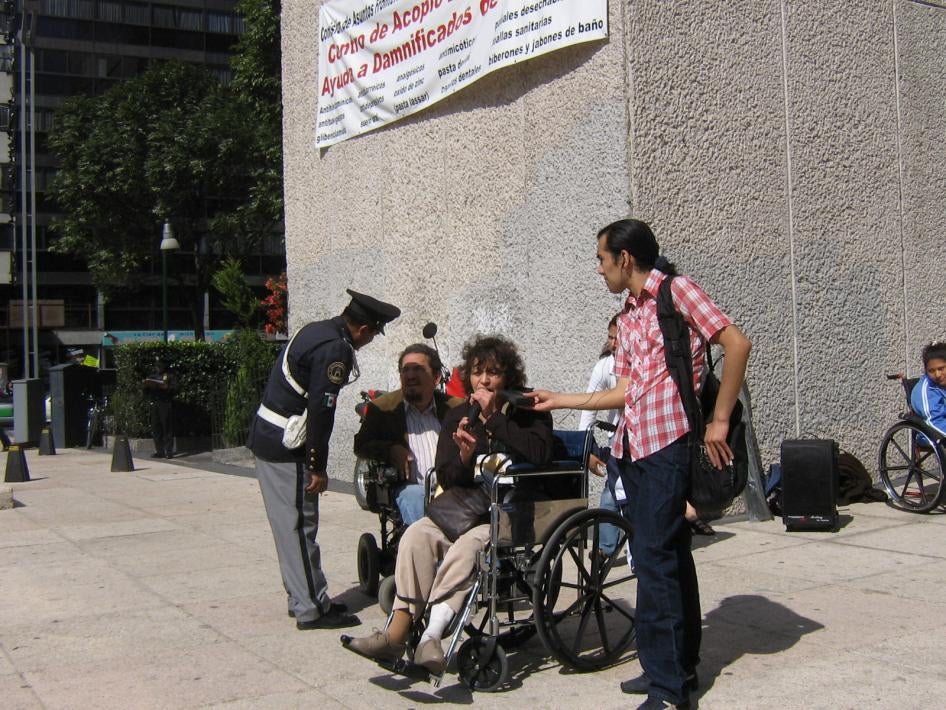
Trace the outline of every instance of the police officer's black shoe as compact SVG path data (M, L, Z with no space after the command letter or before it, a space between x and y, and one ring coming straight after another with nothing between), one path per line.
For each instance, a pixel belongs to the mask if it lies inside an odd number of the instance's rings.
M357 626L361 624L360 620L357 616L332 609L327 613L313 620L305 621L297 621L296 626L298 630L328 629L336 629Z
M342 602L336 602L332 601L331 604L330 610L340 613L348 612L348 605ZM287 612L288 617L295 618L295 612L290 609Z

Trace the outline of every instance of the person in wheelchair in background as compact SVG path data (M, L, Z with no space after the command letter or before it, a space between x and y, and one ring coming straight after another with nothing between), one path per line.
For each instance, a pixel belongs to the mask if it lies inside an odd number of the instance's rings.
M910 399L912 408L929 426L942 435L946 437L946 342L941 341L931 343L924 347L922 354L923 365L925 373L913 388Z
M462 375L470 406L455 407L445 417L437 449L436 468L439 485L445 490L456 488L469 490L470 496L481 495L482 487L474 481L477 459L495 453L504 453L520 461L540 466L549 463L553 454L552 419L550 415L513 407L499 392L506 390L520 390L527 384L522 359L512 341L496 336L478 336L464 346ZM404 654L412 629L430 605L429 619L414 652L414 662L436 676L442 675L445 665L441 639L449 623L462 608L467 592L472 586L478 553L485 549L490 538L488 507L479 523L452 541L429 517L424 517L405 531L398 549L395 572L397 595L387 629L359 638L342 637L342 643L358 654L380 661L395 661Z
M397 470L401 481L394 490L393 495L403 523L408 526L423 517L425 508L425 478L434 465L441 423L449 410L463 402L461 398L449 397L439 390L443 367L438 353L426 344L416 343L409 346L400 354L398 364L401 388L386 394L369 403L360 429L354 439L354 453L361 458L384 462Z

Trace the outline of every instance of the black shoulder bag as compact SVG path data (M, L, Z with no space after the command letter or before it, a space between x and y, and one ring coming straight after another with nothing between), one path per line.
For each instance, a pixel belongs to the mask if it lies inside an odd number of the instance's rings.
M678 389L691 430L688 442L690 457L690 492L687 499L701 513L722 511L729 507L746 486L748 475L748 455L745 437L745 425L742 421L743 406L738 400L730 416L727 442L734 454L734 462L721 470L714 467L706 455L703 443L706 423L712 420L720 383L713 370L713 363L710 344L706 342L707 369L698 400L694 389L693 372L688 323L674 305L671 289L673 275L668 275L660 285L657 300L658 322L664 339L665 357L669 373Z

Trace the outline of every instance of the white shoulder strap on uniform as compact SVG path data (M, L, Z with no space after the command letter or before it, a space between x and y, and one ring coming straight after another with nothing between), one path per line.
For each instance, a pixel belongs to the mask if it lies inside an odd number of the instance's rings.
M288 358L291 346L301 329L292 336L286 347L283 357L282 370L285 380L294 391L301 396L308 398L309 394L299 384L293 377L290 370Z

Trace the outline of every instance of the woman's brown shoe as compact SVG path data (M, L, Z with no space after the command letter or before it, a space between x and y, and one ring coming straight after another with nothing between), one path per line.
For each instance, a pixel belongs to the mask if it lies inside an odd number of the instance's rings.
M442 676L446 667L446 663L442 648L441 642L435 639L429 639L418 645L414 654L414 663L425 668L433 676Z
M352 651L369 659L381 661L395 661L401 658L407 648L405 643L398 644L391 641L386 632L375 630L370 636L355 638L346 635L340 636L342 645Z

